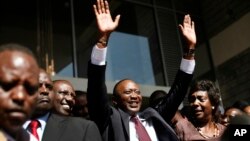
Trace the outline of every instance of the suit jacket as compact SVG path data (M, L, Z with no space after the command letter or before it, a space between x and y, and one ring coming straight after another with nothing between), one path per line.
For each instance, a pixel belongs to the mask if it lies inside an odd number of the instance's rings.
M110 105L107 93L107 89L105 83L105 72L106 66L100 66L89 63L88 68L88 86L87 90L88 106L89 110L90 118L95 121L103 137L104 141L129 141L129 114L118 108ZM179 70L177 74L174 82L168 94L156 107L152 108L148 108L141 112L139 116L147 120L152 120L152 122L158 138L161 141L174 141L178 139L174 131L167 122L171 120L185 96L188 88L188 86L192 79L192 75L186 73Z
M54 114L50 114L50 115L47 121L43 135L42 141L101 141L101 136L99 131L96 125L93 121L87 120L77 117L70 117L62 116Z
M9 134L3 130L1 128L0 131L0 141L30 141L30 136L23 128L19 128L21 129L16 132L16 136L14 137L13 137Z

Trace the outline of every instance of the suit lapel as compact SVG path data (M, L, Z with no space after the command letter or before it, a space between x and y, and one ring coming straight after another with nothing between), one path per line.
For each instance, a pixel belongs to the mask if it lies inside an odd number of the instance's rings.
M114 140L117 141L128 141L129 139L129 115L121 110L122 109L112 107L113 113L111 117L112 121L112 127L111 127L114 133Z
M119 110L123 123L122 122L124 129L125 127L126 133L127 137L129 134L129 122L130 118L129 120L129 115L120 109Z
M163 140L167 140L165 139L166 135L167 134L172 134L168 136L176 137L175 131L172 128L162 117L157 111L150 107L146 109L141 113L138 115L146 120L151 119L155 130L158 137L158 139Z

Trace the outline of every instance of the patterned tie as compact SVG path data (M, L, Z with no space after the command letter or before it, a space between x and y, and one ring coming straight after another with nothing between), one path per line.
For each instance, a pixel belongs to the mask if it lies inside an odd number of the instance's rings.
M39 141L39 137L37 132L37 128L40 126L40 122L37 120L32 120L29 125L30 132L35 136L38 141Z
M151 141L151 140L145 128L141 123L137 117L133 116L132 118L131 116L131 121L135 123L135 127L139 140L140 141Z

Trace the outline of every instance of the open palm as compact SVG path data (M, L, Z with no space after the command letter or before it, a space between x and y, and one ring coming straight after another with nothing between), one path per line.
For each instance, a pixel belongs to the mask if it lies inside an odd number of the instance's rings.
M185 15L183 22L183 25L180 24L179 26L185 39L189 45L190 46L191 46L195 45L197 41L196 36L194 23L195 22L191 21L190 15Z
M98 28L101 33L109 33L115 30L118 25L120 17L120 15L117 15L114 21L113 20L110 13L109 6L108 2L103 0L97 0L97 5L92 6L94 7L94 11L96 16L97 24Z

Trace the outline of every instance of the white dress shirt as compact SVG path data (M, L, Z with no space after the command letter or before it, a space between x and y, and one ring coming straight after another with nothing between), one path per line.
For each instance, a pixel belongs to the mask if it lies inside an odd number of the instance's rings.
M145 119L139 118L137 115L137 117L145 128L147 132L150 137L151 141L158 141L158 139L154 128L151 120L146 121ZM129 123L129 129L130 137L130 141L139 141L137 135L135 127L135 123L134 122L130 120Z

